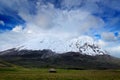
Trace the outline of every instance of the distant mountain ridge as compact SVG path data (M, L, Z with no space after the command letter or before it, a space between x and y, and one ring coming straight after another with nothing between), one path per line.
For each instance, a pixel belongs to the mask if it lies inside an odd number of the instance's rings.
M35 67L44 67L42 68L49 67L61 68L74 69L120 69L120 59L118 58L113 57L105 53L101 54L91 55L84 54L81 52L67 52L59 54L52 51L48 49L40 50L29 50L23 49L25 50L21 50L14 48L12 49L11 49L4 51L0 52L0 58L5 61L13 64L25 67L30 67L28 68ZM97 52L97 47L95 49ZM87 46L91 47L88 45L87 45ZM94 49L93 50L94 52Z

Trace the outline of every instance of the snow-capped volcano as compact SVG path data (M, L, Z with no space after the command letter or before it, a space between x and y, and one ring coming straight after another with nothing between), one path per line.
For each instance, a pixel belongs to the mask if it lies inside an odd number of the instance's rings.
M99 47L99 45L91 38L87 36L85 37L81 37L73 39L68 40L67 38L66 40L58 39L54 38L56 39L51 38L53 39L49 38L43 39L40 38L31 40L27 43L21 44L25 47L21 47L20 50L25 49L27 49L30 50L28 49L37 50L49 49L57 53L61 53L73 51L74 52L79 52L83 54L93 55L97 55L98 53L98 55L107 54L107 51L106 51Z
M83 44L85 45L79 47L79 51L84 54L93 55L97 55L95 54L102 55L107 53L108 52L102 49L98 46L94 44L91 45L87 43Z

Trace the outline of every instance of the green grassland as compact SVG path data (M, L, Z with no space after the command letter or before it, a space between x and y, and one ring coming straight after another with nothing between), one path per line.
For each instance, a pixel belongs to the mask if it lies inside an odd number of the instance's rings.
M57 71L57 73L49 73L48 70L50 69L34 68L25 68L19 67L16 67L12 68L0 68L0 80L120 80L120 70L74 70L60 69L56 69Z

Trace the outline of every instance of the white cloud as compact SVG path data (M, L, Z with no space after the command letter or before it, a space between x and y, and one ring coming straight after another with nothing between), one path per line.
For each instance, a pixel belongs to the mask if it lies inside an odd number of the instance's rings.
M4 7L4 6L9 9L15 11L21 11L28 12L28 4L27 0L10 0L12 1L5 0L1 0L0 3L1 4L0 11L1 14L11 14L5 11L7 11ZM22 3L22 7L21 5Z
M120 46L116 46L111 48L110 47L110 51L116 52L119 53L120 51Z
M101 47L105 48L108 44L104 41L100 39L101 40L99 40L95 43L97 44Z
M61 4L63 8L70 8L78 6L82 4L83 0L62 0L62 3Z
M101 35L102 39L103 39L107 41L116 41L117 39L117 38L113 32L103 32Z
M4 21L0 20L0 25L4 26L5 25Z
M70 31L71 33L71 31L74 32L82 33L88 32L91 28L95 29L100 28L104 25L104 23L101 19L91 15L90 13L85 11L79 10L73 10L69 11L65 10L63 11L59 11L57 15L58 17L55 18L55 23L59 25L57 26L61 26L57 28L59 28L59 30L63 29L62 30ZM83 31L84 29L84 32Z
M86 32L90 31L91 27L93 29L97 29L101 28L104 24L103 20L97 17L93 16L88 12L83 11L79 10L70 10L72 11L63 10L51 9L53 10L49 9L51 10L47 9L42 10L44 11L38 11L37 15L32 16L30 15L21 13L19 14L27 23L26 30L27 28L31 29L31 30L36 32L36 31L38 32L42 30L49 31L50 29L52 33L53 31L53 33L59 30L59 32L63 33L63 32L67 33L66 32L71 34L72 33L77 34L75 33L79 34L77 35L82 34ZM32 25L34 26L31 26ZM83 31L84 29L84 32Z
M7 32L3 33L0 34L0 42L1 46L0 44L0 50L4 50L15 47L19 46L23 43L27 41L26 37L27 38L26 34L25 36L24 33L20 33L16 32L18 33L11 31L11 32Z
M108 47L107 49L111 55L118 57L120 56L120 46L114 46L112 47Z
M120 11L120 5L119 4L120 0L110 0L112 1L108 0L102 0L103 4L113 9L115 9L119 11Z
M120 40L120 32L118 32L118 37Z
M18 25L19 26L15 26L12 30L14 32L21 32L22 30L22 26Z

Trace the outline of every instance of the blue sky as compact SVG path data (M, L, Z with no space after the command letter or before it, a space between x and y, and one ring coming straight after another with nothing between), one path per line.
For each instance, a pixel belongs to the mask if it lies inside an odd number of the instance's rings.
M0 51L15 47L24 46L24 48L33 49L38 49L49 48L56 51L60 52L61 51L66 51L77 50L75 49L71 49L67 46L72 42L73 44L75 40L80 40L82 43L82 40L88 42L97 44L102 48L108 51L111 55L118 56L120 57L120 4L119 6L120 0L0 0Z

